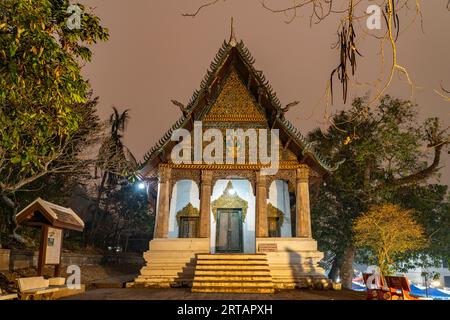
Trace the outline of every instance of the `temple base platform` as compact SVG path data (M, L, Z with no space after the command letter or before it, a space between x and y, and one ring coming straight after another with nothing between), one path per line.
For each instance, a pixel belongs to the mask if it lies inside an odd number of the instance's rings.
M127 287L142 287L165 288L186 286L191 287L193 292L273 293L275 290L313 287L318 288L331 288L331 281L324 276L324 270L317 264L323 257L323 253L317 251L317 243L314 239L306 238L256 238L256 253L252 254L245 253L233 254L210 254L210 238L159 238L151 241L149 250L143 254L146 264L141 270L139 275L134 282L128 284Z

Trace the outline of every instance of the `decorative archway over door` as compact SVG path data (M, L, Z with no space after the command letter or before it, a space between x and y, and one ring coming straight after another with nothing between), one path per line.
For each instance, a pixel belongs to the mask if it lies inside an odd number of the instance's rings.
M243 199L238 195L234 189L231 181L229 181L222 195L216 200L212 201L211 206L213 214L215 221L217 221L217 209L242 209L242 219L244 223L247 214L248 202Z

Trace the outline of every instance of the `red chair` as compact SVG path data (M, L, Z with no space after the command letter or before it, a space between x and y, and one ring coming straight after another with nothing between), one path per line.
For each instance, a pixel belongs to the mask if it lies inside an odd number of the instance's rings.
M366 274L366 272L363 276L364 282L367 287L367 299L370 300L417 300L419 299L409 294L411 291L408 280L405 276L380 276L380 284L378 288L372 289L367 286L367 281L371 274Z
M418 300L418 298L410 295L411 290L408 279L406 277L402 276L386 276L385 279L388 286L391 290L395 290L395 292L392 296L391 300Z
M391 300L392 294L391 290L390 289L386 284L386 282L383 276L379 275L379 283L380 281L378 288L369 288L368 283L367 285L368 278L373 274L364 273L363 276L364 283L366 284L367 290L367 300Z

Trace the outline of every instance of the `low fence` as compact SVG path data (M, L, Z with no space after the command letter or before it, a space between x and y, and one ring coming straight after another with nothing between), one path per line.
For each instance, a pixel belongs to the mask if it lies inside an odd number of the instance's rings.
M133 253L94 254L62 252L61 261L63 266L73 265L77 265L81 266L86 265L115 264L127 264L144 265L145 262L142 255ZM38 251L24 250L14 250L0 249L0 270L17 270L32 267L37 267L38 261Z

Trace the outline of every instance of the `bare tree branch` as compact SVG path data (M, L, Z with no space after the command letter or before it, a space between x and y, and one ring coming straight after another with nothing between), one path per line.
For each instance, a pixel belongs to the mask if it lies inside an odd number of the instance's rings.
M205 8L213 5L220 1L218 0L214 0L200 6L195 12L191 13L186 13L182 14L182 16L187 17L195 17L199 14L201 10Z

